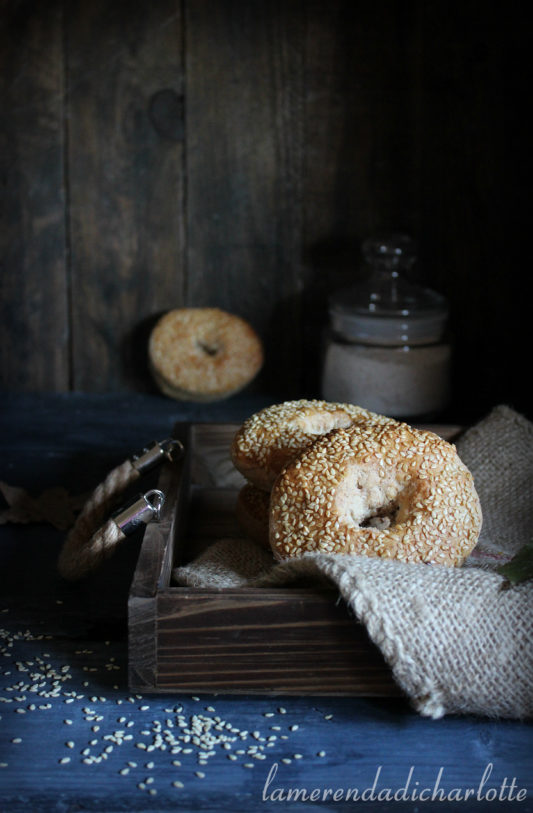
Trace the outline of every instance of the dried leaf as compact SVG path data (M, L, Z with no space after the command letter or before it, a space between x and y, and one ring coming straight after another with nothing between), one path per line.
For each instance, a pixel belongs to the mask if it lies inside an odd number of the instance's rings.
M502 575L512 584L520 583L529 579L533 578L533 542L530 542L520 549L516 555L507 563L497 568L496 572Z
M0 492L10 507L0 511L0 525L7 522L18 523L49 523L60 530L66 530L74 524L76 511L80 506L80 497L71 497L63 487L53 487L44 491L36 498L31 497L24 489L12 486L4 482L0 482Z

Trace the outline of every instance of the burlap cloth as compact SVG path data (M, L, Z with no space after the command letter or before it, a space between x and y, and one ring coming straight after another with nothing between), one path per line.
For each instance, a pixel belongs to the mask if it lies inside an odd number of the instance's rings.
M491 414L464 434L456 444L460 456L473 473L485 518L479 543L461 570L437 565L410 564L351 555L313 554L284 563L276 563L267 551L247 540L219 540L191 564L174 569L175 582L195 587L280 586L308 578L332 581L358 621L365 625L372 641L379 647L395 679L420 714L437 719L447 714L469 713L496 717L525 718L533 716L533 581L510 586L494 569L508 560L531 539L533 523L533 424L506 406L498 406Z

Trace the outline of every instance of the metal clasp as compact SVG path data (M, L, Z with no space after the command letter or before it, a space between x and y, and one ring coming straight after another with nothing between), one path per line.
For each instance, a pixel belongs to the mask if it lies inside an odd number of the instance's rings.
M120 509L113 517L115 523L126 536L133 534L142 524L147 524L151 521L159 522L160 518L161 510L164 504L165 496L163 492L157 489L151 489L137 499L130 505Z
M149 446L144 448L138 453L132 456L131 461L133 466L142 474L154 468L165 460L175 462L182 454L184 450L183 445L179 440L173 438L169 438L160 442L153 441Z

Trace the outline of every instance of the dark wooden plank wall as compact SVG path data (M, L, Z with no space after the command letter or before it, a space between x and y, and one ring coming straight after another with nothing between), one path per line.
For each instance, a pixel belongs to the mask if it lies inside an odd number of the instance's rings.
M69 320L64 162L65 101L63 60L62 11L58 3L32 4L30 14L23 3L3 3L0 21L0 67L2 122L0 129L0 286L0 351L2 380L15 389L66 389L69 385Z
M413 276L450 296L456 347L456 400L464 418L501 400L529 412L528 389L523 373L528 341L526 279L517 294L518 276L525 263L526 199L524 176L530 150L521 117L520 99L527 90L527 30L522 20L527 4L398 0L166 0L155 3L94 0L1 0L0 63L2 71L1 188L2 299L0 324L3 385L12 389L112 391L153 388L146 370L145 341L156 316L165 309L187 305L218 305L248 318L258 329L267 347L267 365L254 387L282 397L317 393L321 330L326 322L326 292L356 275L362 239L381 228L407 229L420 242L420 259Z
M140 348L136 336L146 320L172 303L182 305L184 296L183 161L183 133L161 132L162 116L156 101L164 91L180 99L183 91L182 45L183 26L180 5L173 0L139 3L133 7L127 0L83 0L68 5L65 23L69 114L68 143L66 157L69 169L70 265L72 293L73 388L84 390L111 390L141 383L135 357Z

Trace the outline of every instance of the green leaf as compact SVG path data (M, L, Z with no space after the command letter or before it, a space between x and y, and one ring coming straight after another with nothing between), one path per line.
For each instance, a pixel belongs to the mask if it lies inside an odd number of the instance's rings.
M496 572L502 575L512 584L516 584L527 580L533 578L533 542L530 542L520 549L516 555L507 563L497 568Z

